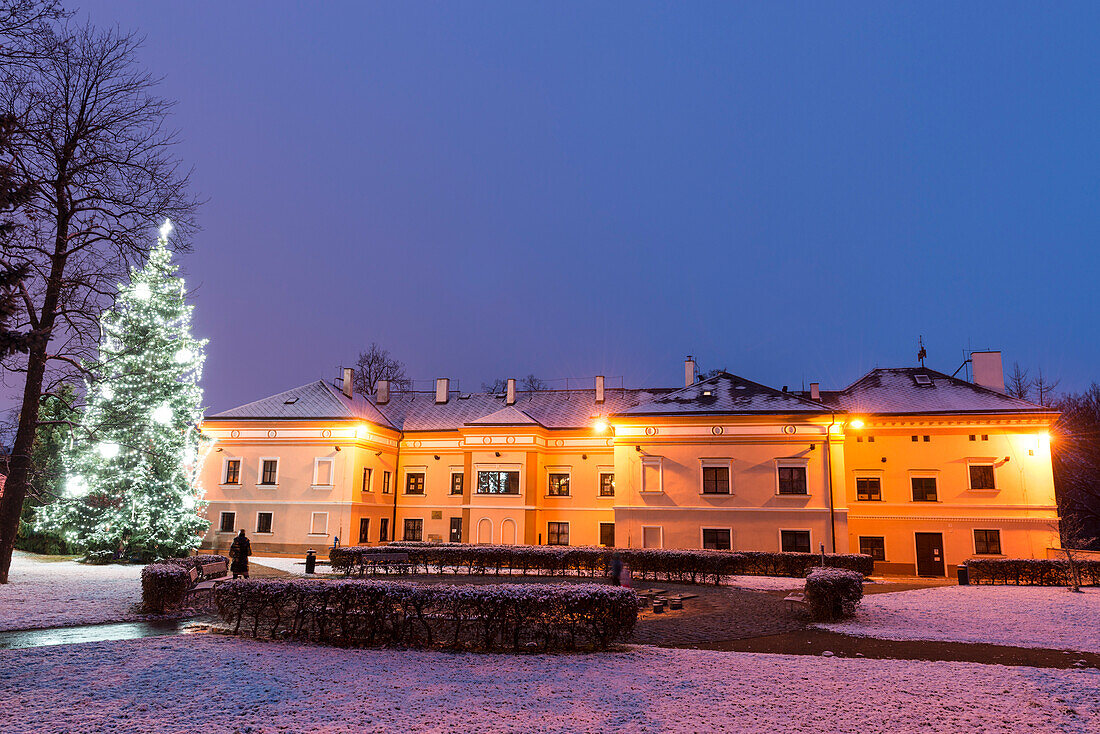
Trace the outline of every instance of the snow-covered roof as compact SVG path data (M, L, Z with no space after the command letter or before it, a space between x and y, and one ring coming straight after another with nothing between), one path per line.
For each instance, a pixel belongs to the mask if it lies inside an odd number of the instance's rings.
M762 414L827 413L834 409L823 404L790 392L785 392L753 382L732 374L724 372L710 378L660 396L622 411L623 415Z
M1009 396L924 367L874 369L842 391L821 393L821 401L845 412L876 414L999 413L1051 413L1051 409Z
M506 406L505 408L493 412L480 418L467 422L466 425L489 426L520 425L535 425L538 423L524 412L517 409L513 406Z
M292 389L212 415L206 416L207 420L229 419L326 420L367 420L382 426L394 427L385 415L373 404L363 396L356 394L350 399L339 389L323 380L317 380Z

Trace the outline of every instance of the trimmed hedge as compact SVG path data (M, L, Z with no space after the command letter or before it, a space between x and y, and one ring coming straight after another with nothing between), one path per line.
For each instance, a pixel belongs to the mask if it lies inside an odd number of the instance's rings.
M833 620L852 616L863 595L863 575L854 571L835 568L819 568L811 571L807 577L804 590L805 598L814 619L821 621Z
M637 596L632 590L596 584L512 584L471 586L427 585L369 580L254 580L238 579L219 584L213 594L219 616L233 627L233 634L244 632L254 637L289 638L349 647L399 646L403 647L524 651L603 649L631 635L637 618Z
M1068 586L1070 578L1069 563L1063 559L971 559L966 562L970 582L976 584L999 584L1053 586ZM1100 586L1100 560L1077 560L1081 586Z
M142 610L146 613L162 614L182 601L191 587L191 580L187 568L175 563L153 563L142 568Z
M200 555L165 559L157 562L178 565L188 570L194 568L201 573L202 565L222 561L226 563L228 568L229 561L228 557L221 555L206 555Z
M329 555L332 570L339 573L362 576L391 570L390 564L378 564L366 557L389 553L408 553L411 571L426 574L463 573L473 575L500 575L509 570L536 575L605 577L616 552L637 578L692 583L719 583L722 575L770 575L805 577L809 570L822 564L820 554L713 551L709 550L625 549L579 546L550 546L393 543L385 546L348 546L331 549ZM866 576L873 572L873 560L868 555L848 554L825 555L826 566L850 569Z

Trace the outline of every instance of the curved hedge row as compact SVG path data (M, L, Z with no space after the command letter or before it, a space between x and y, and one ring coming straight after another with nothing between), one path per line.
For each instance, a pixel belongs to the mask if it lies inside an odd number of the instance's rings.
M350 546L331 549L329 555L331 566L335 572L362 576L391 570L391 564L378 564L369 557L392 553L407 553L412 572L428 574L459 573L474 575L495 575L515 571L526 574L561 576L566 575L602 577L607 575L613 555L618 554L638 578L691 583L720 583L721 576L738 575L771 575L805 577L809 570L821 565L821 555L809 553L780 553L658 549L620 549L580 546L548 546L393 543L386 546ZM825 555L825 566L854 570L866 576L873 572L873 561L869 556L853 554Z
M1065 559L970 559L966 563L970 582L976 584L999 584L1053 586L1070 586L1070 565ZM1080 575L1080 586L1100 586L1100 560L1078 560L1077 564Z
M402 646L418 648L540 650L604 649L632 634L637 614L637 596L630 589L592 584L511 584L472 586L428 585L368 580L329 581L305 579L271 580L238 579L219 584L213 592L218 615L239 634L242 628L253 637L285 637L350 647Z
M191 587L189 571L193 568L201 573L201 565L221 561L228 563L228 558L220 555L199 555L195 556L167 559L145 566L142 571L142 608L144 612L161 614L182 602Z

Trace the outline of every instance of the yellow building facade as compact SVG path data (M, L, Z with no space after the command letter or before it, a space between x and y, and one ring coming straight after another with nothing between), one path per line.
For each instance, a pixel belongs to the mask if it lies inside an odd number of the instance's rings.
M217 442L202 472L211 526L203 547L223 551L243 527L257 552L295 554L340 544L377 544L394 540L787 551L865 552L875 557L878 572L943 576L971 557L1042 557L1058 538L1049 438L1051 411L1004 395L999 353L975 354L973 384L923 367L873 371L842 391L774 389L727 373L696 381L693 362L687 361L683 388L607 389L599 376L588 389L523 392L511 380L503 393L460 393L442 378L434 391L396 391L383 381L371 397L352 393L348 372L341 381L318 381L205 418L204 432Z

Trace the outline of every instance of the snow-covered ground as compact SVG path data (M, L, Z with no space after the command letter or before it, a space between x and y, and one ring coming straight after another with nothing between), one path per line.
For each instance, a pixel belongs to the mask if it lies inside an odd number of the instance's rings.
M1070 650L1100 653L1100 588L1089 588L1080 593L1072 593L1061 587L973 586L948 586L865 596L852 621L819 625L836 632L884 639L953 641Z
M1083 732L1100 730L1100 671L1002 667L976 664L767 655L638 647L625 652L594 655L519 656L325 648L206 635L197 635L18 650L0 651L0 688L5 694L0 731L41 732L285 732L500 731L749 732L1002 731Z
M252 556L249 560L250 566L258 565L296 575L305 576L305 562L303 558L291 557ZM326 558L318 558L316 570L322 574L331 572Z
M61 561L16 551L12 560L8 584L0 586L0 631L130 620L140 616L134 607L141 599L141 565L116 565L92 566L70 561Z

